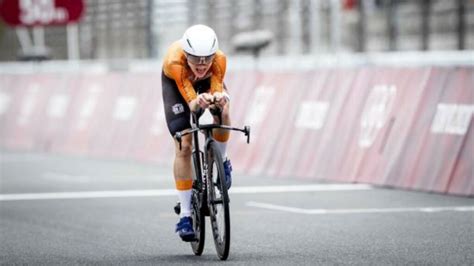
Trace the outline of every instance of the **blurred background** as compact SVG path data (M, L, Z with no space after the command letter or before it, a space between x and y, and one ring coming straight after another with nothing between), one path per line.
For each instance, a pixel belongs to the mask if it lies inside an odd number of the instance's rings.
M371 183L464 195L474 195L474 129L473 125L474 97L474 0L466 0L227 0L0 0L1 31L0 36L0 148L4 149L150 161L170 166L174 147L167 130L161 95L161 60L170 44L181 37L186 28L197 23L207 24L217 31L220 47L229 57L225 81L233 98L232 118L236 126L251 125L253 143L248 148L238 136L229 147L235 170L250 175ZM266 135L269 129L273 133L271 139ZM290 152L279 147L291 147Z
M474 1L466 0L280 0L243 0L239 1L223 0L84 0L81 16L74 22L64 23L51 23L57 25L28 27L17 25L13 27L4 21L0 25L0 60L5 61L45 59L63 60L68 59L150 59L162 57L170 43L178 39L189 25L199 23L206 24L214 28L218 35L221 49L229 55L235 55L238 51L237 37L242 33L262 33L271 40L266 48L262 50L262 56L309 55L317 54L396 51L474 50ZM34 0L18 1L33 4ZM10 0L3 0L3 7ZM12 11L4 9L3 13Z

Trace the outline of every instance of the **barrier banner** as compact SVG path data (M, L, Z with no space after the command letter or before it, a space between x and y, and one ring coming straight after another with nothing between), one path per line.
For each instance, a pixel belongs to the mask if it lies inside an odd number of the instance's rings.
M15 90L16 85L14 82L13 76L9 75L0 75L0 147L8 147L8 132L12 123L12 120L16 117L14 113L18 107L18 102L20 101L20 97L18 94L19 90L17 89Z
M313 149L310 148L311 144L309 141L315 140L315 138L310 138L308 134L317 134L324 124L325 114L328 108L328 103L320 101L318 101L318 96L323 90L323 86L329 74L329 71L323 71L319 72L312 71L300 74L296 82L290 98L293 103L290 108L286 111L290 117L289 120L282 120L282 123L286 123L282 137L274 153L273 162L269 167L269 174L284 177L288 177L296 173L302 177L307 177L309 168L305 162L313 160L310 154Z
M341 180L345 179L338 172L344 164L353 163L341 160L338 153L344 150L343 147L338 146L343 136L341 128L343 117L351 114L342 111L350 99L348 96L352 89L352 85L355 79L357 72L356 70L350 70L338 69L332 71L322 91L319 95L317 101L323 104L324 119L319 137L314 145L318 148L314 153L314 160L308 160L312 155L308 156L307 161L308 172L307 175L314 178L319 178L330 179L336 176ZM313 115L318 119L320 110ZM357 132L350 130L349 133L356 134Z
M13 102L10 102L9 111L5 110L9 116L2 127L2 140L7 148L13 148L21 150L34 150L35 146L35 139L37 131L43 126L42 121L44 118L48 95L54 80L54 77L50 75L31 75L27 76L12 76L11 88L8 89L12 98Z
M370 98L371 88L371 84L376 84L375 78L384 79L389 72L368 68L359 70L355 78L349 91L346 103L340 111L342 118L334 142L340 142L342 146L340 147L339 151L333 151L339 154L336 161L340 162L339 168L334 171L332 176L335 180L349 182L355 182L357 177L356 173L364 157L366 149L371 146L377 133L379 128L374 127L374 122L370 120L378 116L370 115L370 106L378 101L378 95L376 91Z
M359 137L359 147L365 150L365 155L354 175L358 182L365 182L379 184L385 184L385 179L392 167L393 162L397 160L398 154L403 150L404 142L411 141L411 135L409 131L411 123L417 123L416 110L425 85L429 75L429 69L382 69L385 75L377 76L369 86L371 89L361 117L361 134L365 132L370 131L369 135Z
M166 164L170 164L174 158L174 142L167 128L162 98L161 83L161 75L153 73L137 73L133 79L133 87L139 89L141 99L138 114L138 122L137 127L132 137L129 151L129 155L136 159L156 162Z
M65 134L61 136L55 146L58 151L82 155L91 154L100 154L97 139L104 139L104 136L110 136L110 129L106 127L109 125L113 109L113 99L116 94L116 89L120 84L120 77L118 74L114 75L106 74L101 75L93 74L81 74L77 83L77 87L73 102L71 102L71 118L65 126Z
M285 130L291 126L291 118L288 111L294 103L293 100L294 91L299 88L294 88L295 82L298 78L297 74L278 73L277 75L264 74L261 83L255 88L248 107L245 123L252 127L252 137L253 141L252 145L246 148L250 154L246 157L247 161L244 167L251 174L267 174L267 166L270 161L274 159L273 155L278 149L277 142Z
M79 89L76 85L77 75L73 74L67 74L59 76L51 76L50 80L49 91L45 96L45 107L42 113L40 127L39 125L34 133L33 131L31 136L35 138L35 150L48 151L53 150L54 142L58 140L59 137L65 134L65 126L71 118L70 112L71 112L70 104L74 99L75 94Z
M466 105L458 105L457 109L458 121L459 121L457 130L449 130L452 131L456 131L462 134L467 126L468 128L466 131L461 149L456 160L455 166L449 180L448 190L447 192L451 194L470 195L474 195L474 136L474 90L473 86L474 82L474 68L470 68L465 70L467 71L467 76L465 80L464 90L466 90L466 99L462 102L469 103Z
M362 67L343 69L317 69L306 71L281 72L239 71L227 73L225 83L231 97L231 124L237 127L251 125L251 143L247 146L245 137L239 133L232 133L228 146L228 153L236 173L260 176L367 183L393 187L474 196L474 67ZM163 165L171 165L174 158L174 142L167 129L163 107L160 71L143 73L125 72L89 73L8 74L0 76L0 147L14 150L51 152L63 154L75 154L104 158L116 158L149 161Z
M440 192L447 192L451 177L454 171L464 144L472 119L472 115L474 104L474 95L471 75L473 75L472 69L451 69L444 85L441 90L437 92L438 99L437 104L424 109L430 114L429 125L426 129L429 133L423 138L422 155L418 160L418 164L414 166L412 174L412 184L409 184L410 188L417 189L422 189Z
M255 92L261 81L263 75L252 71L245 71L243 72L226 74L225 83L231 98L230 106L231 120L231 124L239 127L248 124L247 122L253 122L249 117L248 121L247 116L250 112L249 110L252 103L255 105L261 105L266 102L258 103L263 99L255 99ZM248 159L251 155L251 148L256 141L255 137L258 130L256 123L254 123L251 128L251 144L250 146L246 144L246 139L236 133L231 133L227 148L228 152L228 157L232 159L233 168L242 173L248 173L247 163L248 165ZM257 106L253 108L261 108Z
M449 180L448 190L447 192L451 194L468 195L474 195L474 165L473 161L474 155L474 123L471 117L470 127L465 137L463 145L455 164L454 170Z
M449 76L449 72L444 69L431 68L426 84L422 89L423 93L420 97L419 101L414 104L417 108L413 113L414 117L409 126L409 134L404 141L404 145L397 158L392 164L392 168L386 177L385 184L392 186L409 188L413 187L414 179L419 177L413 172L423 158L427 156L431 157L432 155L424 154L423 148L425 144L425 140L430 133L430 126L435 111L435 107L438 101Z

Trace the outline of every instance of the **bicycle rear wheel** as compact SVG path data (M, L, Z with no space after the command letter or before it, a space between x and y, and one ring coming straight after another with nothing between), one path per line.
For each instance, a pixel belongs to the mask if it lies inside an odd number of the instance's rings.
M225 175L222 156L215 142L211 142L209 146L207 162L208 164L208 186L210 209L210 217L213 236L218 257L222 260L226 260L228 258L230 246L230 219L229 200L227 188L225 184Z

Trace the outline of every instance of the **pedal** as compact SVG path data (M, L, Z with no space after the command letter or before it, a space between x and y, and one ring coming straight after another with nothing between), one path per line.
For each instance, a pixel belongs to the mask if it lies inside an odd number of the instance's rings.
M183 240L181 241L188 242L198 242L198 238L195 236L191 237L186 237L180 238Z

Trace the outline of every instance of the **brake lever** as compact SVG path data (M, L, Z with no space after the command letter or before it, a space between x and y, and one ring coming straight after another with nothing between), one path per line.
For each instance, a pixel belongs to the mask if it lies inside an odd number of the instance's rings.
M244 133L246 137L247 135L247 144L251 143L250 142L250 126L245 126L244 129Z

